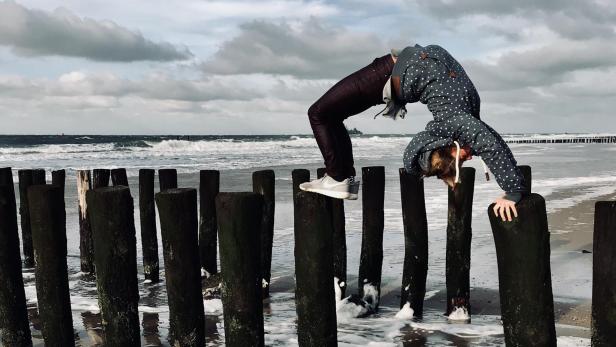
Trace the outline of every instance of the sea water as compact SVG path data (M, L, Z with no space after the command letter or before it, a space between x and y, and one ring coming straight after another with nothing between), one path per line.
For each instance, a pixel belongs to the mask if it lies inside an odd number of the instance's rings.
M167 345L168 311L164 281L154 284L145 282L143 277L138 216L138 170L142 168L177 168L179 187L198 187L199 169L221 170L221 191L252 191L251 175L254 170L273 169L276 175L276 206L271 288L272 297L264 303L266 344L276 346L297 346L293 284L294 258L291 171L297 168L309 168L314 179L317 168L323 165L319 150L312 136L203 136L199 137L153 136L0 136L0 167L12 166L17 183L17 169L42 168L47 169L49 182L51 170L67 169L66 200L69 279L74 326L81 346L100 345L100 324L95 283L79 271L79 238L75 170L126 167L135 203L140 302L139 307L144 345ZM359 180L362 166L383 165L386 170L384 253L379 314L366 318L350 318L338 323L338 338L341 346L499 346L503 344L503 329L496 305L474 305L470 325L450 322L445 315L445 258L447 190L443 182L428 178L425 185L426 205L429 227L429 265L425 313L422 321L409 320L409 310L399 314L399 298L404 250L398 169L402 164L402 154L411 137L398 135L363 135L353 137L354 158ZM561 218L578 205L616 193L616 166L612 159L616 154L616 144L511 144L519 164L533 167L533 191L546 197L549 218ZM466 165L477 168L474 199L471 274L471 298L487 297L486 302L497 301L498 277L494 246L487 216L487 206L502 193L494 181L485 182L479 161L473 160ZM591 294L592 255L568 248L558 237L567 233L592 232L592 223L572 220L557 230L552 230L552 273L555 301L575 303L589 299ZM345 202L348 270L347 294L356 293L361 241L361 195L359 200ZM219 300L209 300L205 303L207 346L224 346L222 306ZM24 269L24 279L33 332L38 345L42 345L39 321L36 312L36 295L33 270ZM588 330L559 326L559 346L589 346ZM158 250L163 272L162 248Z

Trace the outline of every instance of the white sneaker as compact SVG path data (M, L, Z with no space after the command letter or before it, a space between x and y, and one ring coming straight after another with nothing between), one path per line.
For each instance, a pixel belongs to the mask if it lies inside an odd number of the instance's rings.
M322 178L300 184L299 187L302 190L317 193L339 199L344 199L355 200L358 198L359 182L355 181L354 177L347 178L340 182L325 174Z

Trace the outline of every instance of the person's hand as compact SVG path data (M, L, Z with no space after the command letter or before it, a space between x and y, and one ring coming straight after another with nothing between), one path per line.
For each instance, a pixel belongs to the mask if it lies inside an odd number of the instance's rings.
M495 205L493 209L495 216L501 217L502 221L512 221L512 214L514 217L518 217L517 211L515 206L515 202L504 198L500 198L495 201Z

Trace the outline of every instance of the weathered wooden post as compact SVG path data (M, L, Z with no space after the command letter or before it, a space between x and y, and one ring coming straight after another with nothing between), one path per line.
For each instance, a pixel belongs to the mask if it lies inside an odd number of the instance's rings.
M34 257L32 245L32 235L30 221L29 206L27 192L28 187L33 186L33 170L18 170L20 201L19 212L21 220L22 243L24 258L23 260L24 266L29 268L34 266Z
M545 201L543 197L537 194L531 194L520 201L517 205L518 217L509 222L503 220L495 215L493 210L494 204L489 207L488 211L496 248L498 265L501 312L505 335L506 346L556 346L552 287L551 282L549 234Z
M0 288L0 342L6 346L27 347L32 345L31 336L28 319L22 273L17 218L15 194L11 168L0 168L0 277L2 281Z
M15 194L14 189L14 185L12 173L12 169L10 167L6 167L4 168L0 168L0 186L7 186L12 192L14 197Z
M92 189L96 189L109 186L110 173L110 169L93 169L93 176Z
M220 174L218 170L200 170L200 186L199 190L200 196L200 209L199 232L199 247L201 267L206 272L207 276L217 273L217 256L218 252L217 239L217 226L215 202L216 195L219 193L220 181Z
M376 311L379 305L383 252L384 206L385 172L383 166L362 167L362 212L363 216L362 229L362 243L358 281L359 293L372 307Z
M110 173L112 184L114 186L124 186L129 187L129 185L126 170L125 168L115 168L117 169L112 169L111 168Z
M530 166L526 165L521 165L517 167L521 172L524 178L524 179L526 186L526 194L530 194L532 191L532 170Z
M138 303L139 297L137 279L136 248L136 233L134 223L134 205L128 187L122 186L100 188L88 191L86 197L93 235L94 247L94 257L96 269L97 287L105 337L105 344L111 346L140 346L140 329L138 311Z
M260 260L259 247L263 207L263 198L260 194L252 193L219 193L216 199L216 207L219 235L221 269L222 277L222 299L224 310L225 343L230 347L255 346L264 346L263 307L261 289Z
M66 220L65 205L61 187L53 185L35 185L28 188L27 194L29 202L33 244L35 259L35 273L39 315L42 322L42 333L46 346L74 346L74 335L68 281L67 258Z
M58 170L52 171L52 185L56 185L61 187L64 196L65 188L65 186L66 174L64 169L60 169L62 170Z
M294 212L295 253L296 296L297 324L299 346L305 347L332 346L337 346L337 331L336 306L333 285L333 230L331 216L331 199L315 193L300 191L295 195Z
M35 185L42 185L46 184L46 173L44 169L36 169L32 170L32 184Z
M471 249L472 229L471 225L475 176L475 169L470 167L460 169L460 181L453 190L448 186L448 216L446 254L446 272L447 304L446 315L450 316L453 312L457 313L450 317L459 320L470 320L471 309L470 304L470 271Z
M91 170L77 170L77 183L78 205L79 223L80 245L80 267L82 272L92 274L95 272L94 261L92 233L90 219L88 215L88 208L86 200L86 192L92 189L91 184Z
M177 177L177 173L176 169L158 169L159 179L159 183L160 191L162 192L168 189L173 189L178 187Z
M272 252L274 232L275 198L275 175L273 170L263 170L253 172L252 178L253 186L253 192L263 196L263 209L260 236L260 264L262 283L262 294L263 298L269 297L269 290L271 278L271 268Z
M616 296L616 255L614 251L616 244L616 201L600 201L595 204L595 217L593 241L593 278L592 301L592 347L610 347L616 345Z
M399 168L401 200L405 243L405 252L402 281L400 309L408 304L413 311L415 317L419 318L423 316L423 305L426 288L426 282L428 266L428 228L425 203L424 186L424 182L421 177L407 173L404 168Z
M154 197L154 181L155 171L152 169L139 169L139 200L140 216L141 236L143 255L144 278L153 282L159 282L159 269L158 246L156 223L156 215Z
M165 270L166 285L170 312L169 316L170 326L170 344L176 346L204 346L204 338L205 324L203 300L201 288L201 277L198 244L197 193L195 189L181 189L173 188L162 191L155 196L160 218Z
M301 191L298 186L302 183L307 182L310 180L310 171L306 169L295 169L293 170L292 171L292 182L293 200L295 201L296 196L297 192Z
M347 276L347 259L345 219L344 200L330 198L332 207L333 239L333 254L334 252L333 265L334 277L338 279L341 292L341 297L345 296ZM326 168L317 168L317 177L320 178L324 176L326 172Z

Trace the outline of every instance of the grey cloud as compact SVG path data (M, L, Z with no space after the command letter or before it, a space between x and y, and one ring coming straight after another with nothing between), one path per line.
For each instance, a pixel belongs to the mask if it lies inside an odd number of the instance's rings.
M474 60L464 62L465 68L473 80L479 87L491 90L504 90L536 86L545 86L560 82L568 78L570 74L576 71L596 69L605 69L616 65L616 46L609 44L609 40L594 40L592 41L563 41L544 46L540 48L532 49L521 52L510 52L503 55L493 63L480 62Z
M146 61L168 61L183 60L192 57L192 53L186 48L179 48L165 42L154 42L145 38L141 33L131 31L110 21L98 21L86 18L81 18L64 9L59 9L53 12L48 12L26 8L12 1L0 2L0 45L10 46L16 54L24 56L44 56L53 55L85 58L96 61L121 62Z
M339 78L369 63L376 57L387 53L389 48L375 35L350 32L341 28L328 26L313 18L298 25L287 23L274 23L262 21L254 21L240 25L240 34L229 41L225 42L212 58L203 64L203 69L206 73L221 74L261 73L276 74L286 74L306 78Z
M608 1L588 0L584 1L574 0L546 0L542 1L530 0L504 1L482 0L462 0L458 1L442 0L417 0L417 3L431 14L444 19L455 19L473 15L504 16L515 16L526 19L529 25L543 24L564 37L575 39L593 38L598 36L605 37L616 37L616 7ZM502 28L495 26L494 30L502 32ZM519 31L524 28L512 28Z

